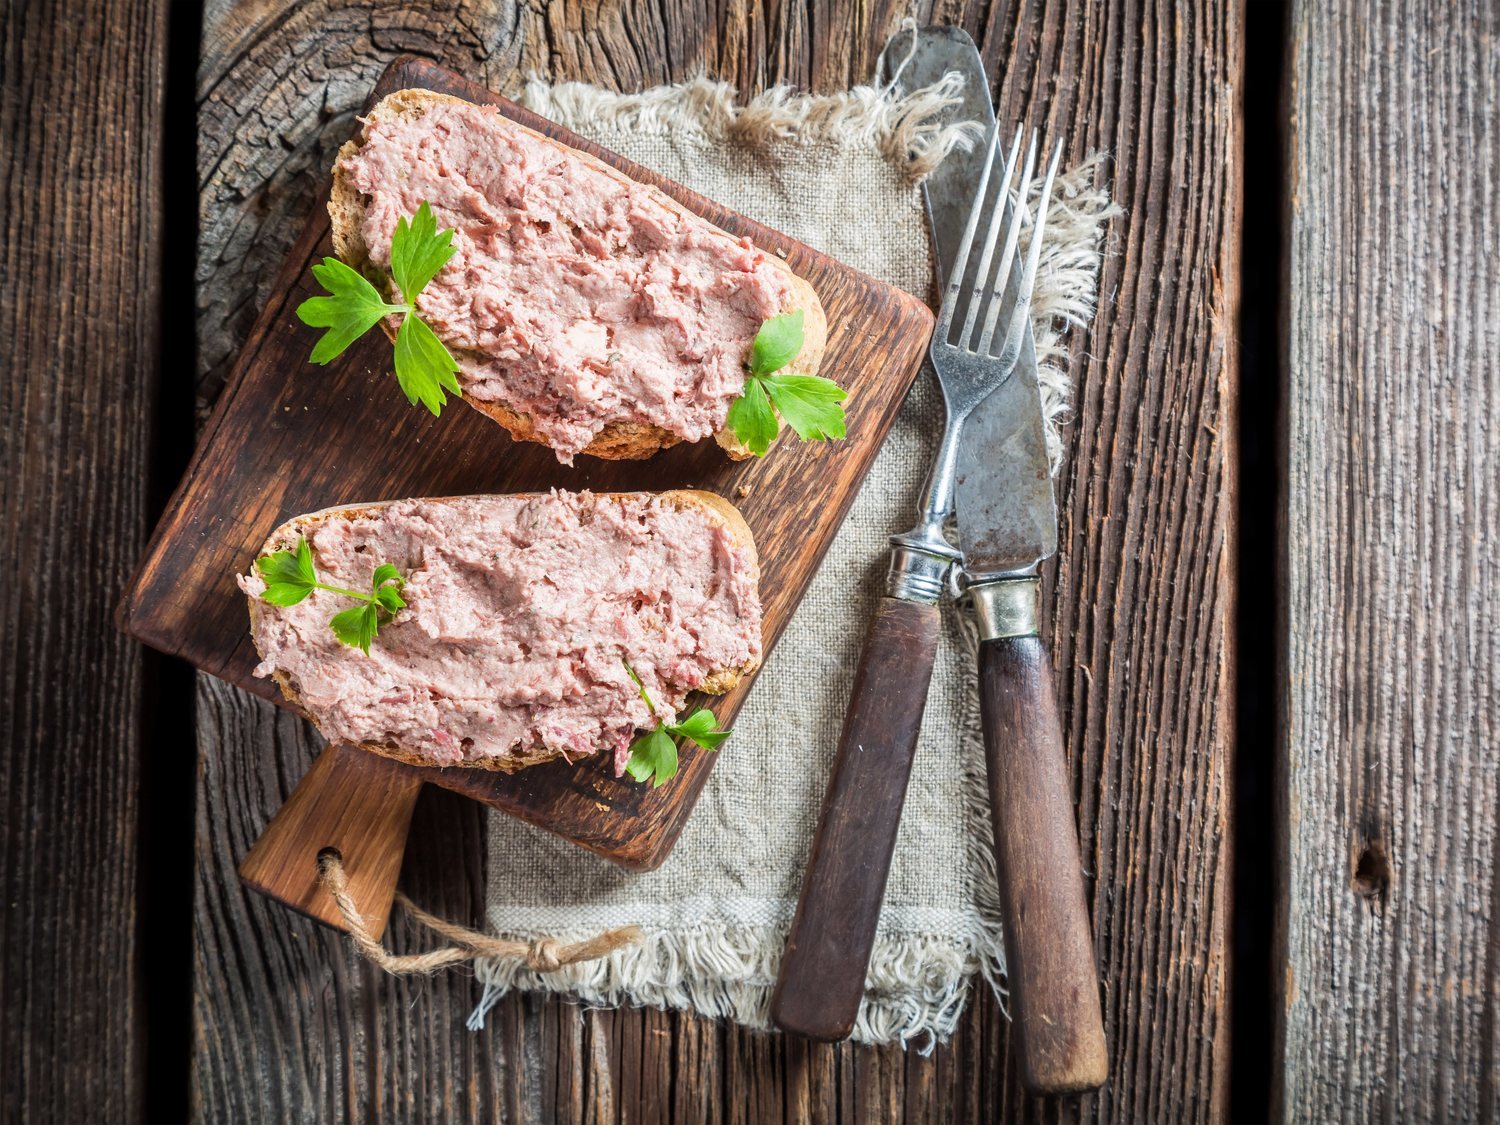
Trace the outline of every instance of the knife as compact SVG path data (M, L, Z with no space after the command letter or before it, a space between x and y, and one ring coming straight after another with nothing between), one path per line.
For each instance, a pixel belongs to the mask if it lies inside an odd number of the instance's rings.
M1080 1093L1101 1086L1108 1076L1108 1058L1070 781L1048 652L1039 635L1040 563L1057 551L1056 510L1045 440L1032 327L1028 317L1016 371L973 411L966 423L955 470L954 505L962 559L958 581L973 606L979 629L979 686L1015 1048L1023 1085L1034 1094ZM933 176L924 189L938 261L945 267L962 232L962 214L974 189L952 177ZM984 105L977 119L990 125L989 85L971 40L958 28L932 28L919 33L919 44L964 42L972 53ZM912 60L914 85L934 80L920 47Z
M1038 563L1056 549L1056 518L1043 432L1034 345L1028 319L1012 375L968 414L954 467L952 496L964 558L959 575L979 617L981 696L1017 1054L1023 1083L1035 1093L1089 1090L1105 1081L1107 1062L1079 854L1048 658L1037 635ZM892 584L868 636L815 847L772 1004L776 1025L820 1038L842 1038L856 1017L930 674L937 624L935 603L959 555L940 533L950 494L928 482L921 528L893 539ZM953 70L963 76L962 98L948 118L994 125L988 81L971 39L958 28L920 30L903 70L912 87L927 86ZM988 155L977 145L971 153L953 153L924 183L939 276L948 275Z

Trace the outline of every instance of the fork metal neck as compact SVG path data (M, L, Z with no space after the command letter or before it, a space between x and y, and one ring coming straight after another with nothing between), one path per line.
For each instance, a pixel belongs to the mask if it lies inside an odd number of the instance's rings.
M956 413L950 405L942 439L922 496L918 523L909 531L889 537L892 548L887 584L890 596L904 600L933 603L938 601L945 589L949 569L962 561L962 552L948 540L943 529L953 510L955 469L961 429L968 412Z

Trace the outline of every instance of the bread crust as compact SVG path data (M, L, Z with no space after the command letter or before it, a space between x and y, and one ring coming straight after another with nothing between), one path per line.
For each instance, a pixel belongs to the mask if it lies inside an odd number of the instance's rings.
M733 544L748 552L757 589L760 577L758 556L750 528L737 508L719 495L702 490L684 489L649 494L682 509L697 508L716 526L724 529ZM522 754L458 763L443 767L392 742L363 741L358 744L362 749L412 765L430 768L473 768L509 773L568 755L540 746ZM294 548L309 529L336 519L355 520L371 517L399 500L336 506L297 516L276 528L265 542L257 557ZM761 664L759 656L736 667L715 669L696 690L715 695L726 694ZM287 701L317 726L317 719L303 706L301 695L285 671L278 669L271 674ZM248 596L253 644L268 604L256 596ZM643 493L598 493L598 499L619 502ZM427 498L428 503L449 503L457 500L490 499L486 496ZM523 498L546 495L541 493L509 494Z
M334 164L332 189L328 206L336 255L347 264L368 276L372 264L361 232L366 200L341 169L345 159L358 151L362 140L356 137L341 147ZM802 351L785 369L790 373L816 375L821 364L827 343L827 318L815 290L780 258L768 253L766 261L784 274L794 296L790 311L804 311L804 341ZM650 423L609 422L582 452L606 460L644 459L681 441L677 435ZM422 89L402 89L384 97L363 120L370 123L419 117L430 107L444 102L471 105L462 99ZM462 395L463 400L509 431L514 439L549 444L537 431L530 416L497 401L481 401L470 395ZM590 154L569 147L514 121L510 123L548 145L566 150L573 158L623 184L640 183ZM753 454L725 427L714 438L732 459L744 460ZM662 205L699 223L709 222L653 187ZM387 318L380 324L394 343L396 328ZM455 348L456 358L477 354ZM380 270L382 286L389 296L389 283Z

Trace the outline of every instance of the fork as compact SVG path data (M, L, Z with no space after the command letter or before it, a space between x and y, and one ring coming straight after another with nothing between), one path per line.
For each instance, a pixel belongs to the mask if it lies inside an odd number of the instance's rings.
M967 277L970 257L999 149L998 122L989 139L989 153L944 294L928 353L945 401L946 423L933 468L924 489L917 526L891 538L893 549L888 584L890 596L903 600L934 601L941 595L949 568L961 558L943 530L953 511L954 473L963 425L974 408L1008 379L1018 363L1030 309L1048 207L1062 147L1054 144L1043 182L1030 244L1019 278L1011 276L1036 165L1037 135L1033 130L1014 206L1008 201L1024 130L1018 127L1006 156L996 200L973 279ZM1007 297L1011 308L998 355L992 353L995 329ZM1004 243L998 269L989 268L1003 227ZM979 339L973 336L981 310L987 310ZM959 333L953 338L953 326L958 314L964 315Z
M954 474L963 426L973 409L1012 375L1020 359L1050 194L1062 146L1054 146L1041 189L1030 245L1019 272L1015 268L1026 206L1035 184L1038 141L1033 132L1018 183L1015 178L1024 132L1018 128L1001 165L999 184L971 274L970 266L1000 150L998 126L989 134L983 171L958 253L946 283L928 354L943 391L947 419L934 468L924 487L917 526L894 537L886 596L881 599L864 644L815 840L772 999L771 1020L782 1029L828 1041L847 1037L857 1018L941 629L938 606L950 569L962 556L943 531L954 504Z

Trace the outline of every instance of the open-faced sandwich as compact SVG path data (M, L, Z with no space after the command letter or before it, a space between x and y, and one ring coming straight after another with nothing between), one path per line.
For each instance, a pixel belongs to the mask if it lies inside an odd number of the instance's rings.
M842 389L817 374L828 330L818 294L781 259L721 230L657 189L484 106L424 90L402 90L381 99L337 158L329 207L337 256L314 270L332 296L309 299L299 311L306 323L331 329L312 356L324 363L376 322L396 341L395 370L408 397L436 411L455 392L520 439L545 443L567 464L579 453L614 459L648 457L664 447L714 436L733 458L764 452L784 421L805 438L843 437Z
M251 573L238 579L249 600L253 639L262 659L255 674L273 676L288 699L306 712L325 737L419 765L476 767L509 771L549 760L609 753L616 772L662 783L677 769L676 735L713 749L725 736L706 709L679 722L674 718L690 691L725 693L760 663L761 635L758 561L749 529L733 505L711 493L687 490L647 494L554 493L410 500L335 508L297 517L273 531Z

